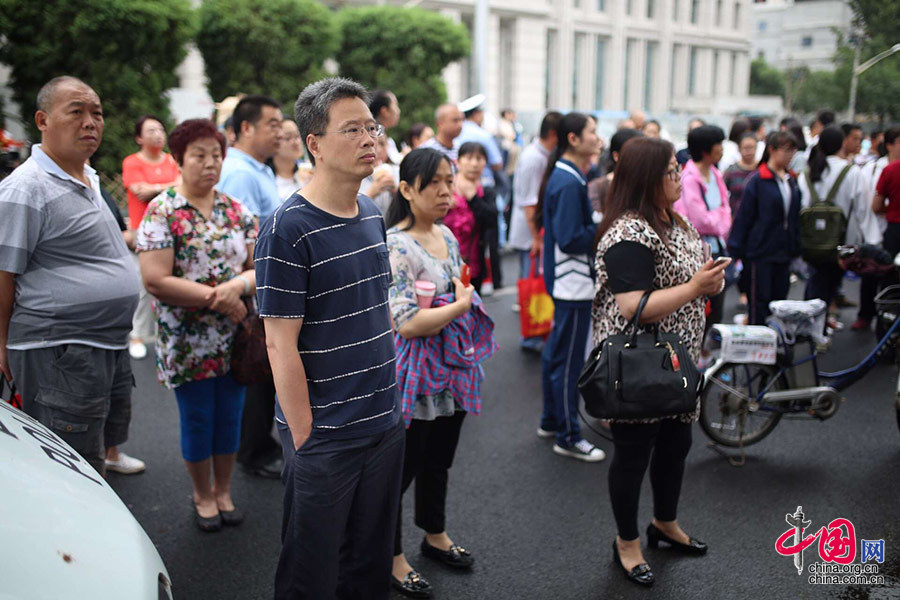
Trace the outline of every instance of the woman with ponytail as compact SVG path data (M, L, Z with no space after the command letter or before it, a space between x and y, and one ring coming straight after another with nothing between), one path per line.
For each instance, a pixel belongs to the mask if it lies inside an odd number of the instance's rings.
M840 156L845 136L839 127L829 126L820 133L818 144L811 150L807 169L798 179L804 208L813 203L813 195L823 202L834 191L832 202L842 209L847 225L846 243L859 244L865 241L861 224L867 221L867 208L861 183L859 168ZM810 272L805 295L806 299L821 298L829 307L840 286L844 271L837 262L809 264ZM834 326L835 322L831 321L830 326Z
M734 219L728 242L730 255L742 259L747 276L749 324L764 325L769 313L769 301L787 299L790 283L790 262L801 253L799 224L800 194L796 178L787 170L798 147L797 139L789 132L779 131L768 135L765 149L757 171L747 180L738 212Z
M548 163L540 188L535 220L538 231L543 227L544 276L547 292L553 299L555 312L551 331L542 353L543 412L538 433L539 437L556 439L554 453L590 462L602 461L606 454L581 437L578 416L579 395L576 384L584 362L593 296L594 278L591 256L596 228L588 198L586 176L592 156L598 148L597 124L585 114L573 112L562 117L557 127L558 146Z

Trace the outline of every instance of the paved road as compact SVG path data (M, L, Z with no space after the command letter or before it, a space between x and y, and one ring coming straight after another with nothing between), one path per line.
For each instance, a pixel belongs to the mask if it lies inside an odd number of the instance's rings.
M829 422L783 421L769 438L749 449L747 465L736 469L707 447L703 432L695 426L678 517L688 532L709 543L711 550L705 558L683 558L663 550L645 552L658 578L652 597L663 599L821 598L900 599L900 469L900 438L891 407L896 371L891 365L880 365L846 394L846 402ZM510 310L515 295L502 293L487 300L501 350L486 366L483 416L467 418L451 478L447 531L478 558L471 574L452 573L420 557L409 501L405 504L406 548L411 561L432 582L440 599L568 599L649 597L649 593L627 582L611 561L610 543L616 534L607 493L607 463L584 464L552 454L550 444L534 436L541 405L539 358L521 352L517 346L517 315ZM189 481L179 454L177 411L173 395L156 384L152 360L135 363L137 384L131 440L124 449L148 462L147 473L130 477L111 475L110 481L156 544L172 576L176 597L183 599L271 599L274 570L279 551L282 487L280 482L254 479L238 471L234 484L235 501L249 513L243 526L212 535L199 532L193 525ZM887 587L813 586L797 574L790 560L775 553L774 542L787 527L784 518L800 504L816 530L838 516L852 520L858 538L885 539L887 560L881 571L889 577ZM852 364L874 343L873 335L846 331L837 334L834 350L823 359L826 369ZM652 517L649 484L645 482L639 521L645 525ZM588 431L588 437L610 452L612 445ZM814 545L805 554L806 564L818 559ZM848 324L856 314L846 310L842 318Z

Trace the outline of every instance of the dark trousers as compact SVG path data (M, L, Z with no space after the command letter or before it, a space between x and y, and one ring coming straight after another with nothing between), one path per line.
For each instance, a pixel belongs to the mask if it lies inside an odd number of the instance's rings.
M770 315L769 301L786 299L790 288L790 263L784 263L757 261L749 261L744 267L749 269L748 282L748 308L750 325L765 325L766 318Z
M870 321L877 316L877 311L874 298L877 293L881 278L873 275L861 275L860 280L860 298L858 315L858 319Z
M284 481L285 485L282 541L283 545L276 572L275 600L315 600L336 598L342 600L385 600L389 597L394 535L399 500L404 448L404 429L402 420L397 426L377 435L350 439L328 439L314 434L295 452L290 430L279 422L278 429L285 455Z
M808 300L818 298L826 302L826 309L836 297L845 271L836 263L832 264L810 265L810 274L805 293L805 299Z
M42 348L8 351L9 363L17 389L21 395L23 411L45 425L70 446L101 474L105 473L105 449L126 443L131 416L131 396L134 382L128 350L107 350L74 343Z
M639 536L637 521L641 484L649 463L654 503L654 517L661 521L676 521L685 462L692 440L692 426L674 419L668 419L650 424L633 424L611 423L614 445L614 453L609 469L608 483L612 507L619 535L625 541L636 540Z
M554 315L552 328L542 352L542 374L543 412L540 425L542 429L557 432L557 444L567 448L581 440L578 410L580 397L577 387L577 382L584 363L591 320L591 301L563 301L554 299Z
M452 465L463 421L466 415L466 411L457 411L451 416L439 417L432 421L413 420L406 432L405 450L401 484L401 500L394 541L394 556L402 554L402 496L415 479L415 524L427 533L438 534L445 531L448 472Z
M274 420L275 400L275 390L274 381L270 379L265 382L248 385L246 389L245 401L242 418L240 444L237 456L237 461L244 465L252 468L261 466L275 459L280 451L279 445L271 435L271 431Z
M882 246L890 253L892 257L900 253L900 223L893 223L889 222L883 236Z
M713 325L718 323L722 323L724 314L725 290L722 293L709 297L710 307L710 313L706 318L704 333L708 332Z

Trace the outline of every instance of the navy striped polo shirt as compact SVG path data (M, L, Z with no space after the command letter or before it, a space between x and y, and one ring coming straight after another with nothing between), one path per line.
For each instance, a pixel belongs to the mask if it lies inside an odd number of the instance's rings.
M363 195L358 196L358 215L352 218L340 218L316 207L296 192L261 226L255 252L255 260L259 313L264 318L304 319L297 344L306 373L313 419L313 434L333 438L359 437L377 434L397 425L400 415L395 375L395 349L388 300L391 271L384 222L375 204ZM276 401L276 417L284 423L284 415Z

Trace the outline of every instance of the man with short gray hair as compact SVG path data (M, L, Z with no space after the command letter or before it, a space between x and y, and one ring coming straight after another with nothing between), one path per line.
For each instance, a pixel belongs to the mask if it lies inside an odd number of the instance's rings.
M52 430L78 452L100 473L104 472L103 448L125 443L130 420L132 377L128 345L131 319L138 302L138 274L120 230L101 195L97 172L85 164L101 143L104 122L101 102L94 90L77 78L65 76L48 81L38 94L35 121L41 133L41 144L33 145L30 158L0 184L0 369L7 378L12 377L22 397L24 410ZM55 454L50 458L86 476L77 457Z
M261 226L255 253L259 315L264 319L268 352L277 391L276 420L284 451L285 500L282 533L283 546L276 573L275 598L284 600L302 598L385 599L389 596L395 525L398 513L405 436L395 377L395 349L387 293L392 277L382 213L369 198L357 193L362 180L375 170L375 140L385 132L367 107L367 90L353 81L332 77L307 86L296 101L295 118L315 171L311 182L288 199Z

